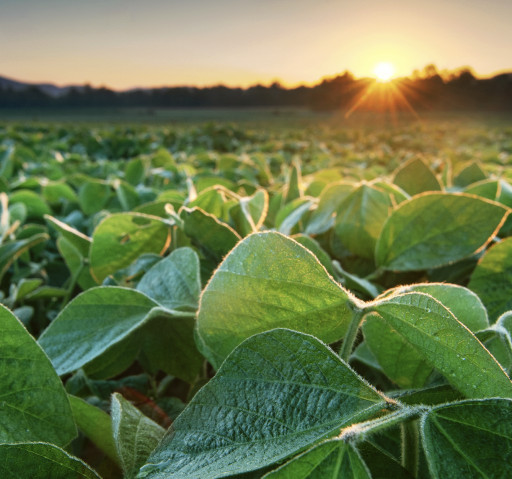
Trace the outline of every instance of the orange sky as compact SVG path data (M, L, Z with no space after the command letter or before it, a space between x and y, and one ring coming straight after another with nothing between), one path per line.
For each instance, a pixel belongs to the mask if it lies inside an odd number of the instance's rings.
M218 0L214 2L201 0L148 0L144 2L133 0L91 0L84 2L69 0L1 0L0 8L0 74L25 81L103 85L115 88L185 84L202 85L223 84L245 86L259 82L268 83L277 79L288 85L316 82L321 78L349 70L357 76L370 76L377 62L388 61L394 63L397 76L409 75L413 71L433 62L440 69L452 69L467 65L483 76L512 68L512 37L510 33L512 0L445 0L384 2L377 0L350 2L339 0Z

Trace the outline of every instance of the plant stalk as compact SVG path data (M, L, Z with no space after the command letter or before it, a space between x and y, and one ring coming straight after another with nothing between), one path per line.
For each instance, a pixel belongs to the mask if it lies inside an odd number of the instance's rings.
M361 322L365 313L365 311L361 309L354 309L352 319L350 323L346 334L343 340L340 350L339 355L342 360L348 362L353 349L354 344L358 333Z
M418 420L411 420L413 421L408 421L401 424L401 437L402 441L401 462L402 466L414 477L416 478L418 474L419 456L419 443Z

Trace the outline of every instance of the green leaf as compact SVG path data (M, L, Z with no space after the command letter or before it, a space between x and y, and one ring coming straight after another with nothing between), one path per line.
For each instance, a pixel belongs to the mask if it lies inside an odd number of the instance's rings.
M124 211L131 211L140 204L140 198L137 192L134 187L130 184L121 180L117 179L113 183L117 198L121 206Z
M486 309L479 297L469 289L459 285L446 283L419 283L407 286L400 286L390 290L385 294L400 294L410 292L418 292L427 294L433 297L440 302L463 324L469 328L473 333L488 327L489 323Z
M454 185L460 187L466 187L470 185L479 181L486 180L487 176L478 162L471 162L466 166L454 177L453 182Z
M226 201L224 189L217 186L213 186L202 191L198 194L197 198L192 201L188 204L188 208L192 208L196 207L199 208L205 212L221 219L224 209L224 204Z
M335 439L324 442L301 454L279 468L265 475L263 479L323 479L327 478L338 479L371 479L371 476L366 466L355 447L339 439Z
M0 443L40 441L50 441L58 445L66 446L77 434L67 395L61 382L47 357L32 337L14 315L5 306L0 306Z
M127 163L124 169L125 178L128 183L135 186L143 182L145 175L145 166L143 162L140 158L133 158Z
M9 195L9 203L12 204L20 203L24 204L27 210L27 217L30 219L42 219L46 214L50 214L51 212L50 208L40 195L30 190L17 190Z
M58 250L70 272L72 277L75 278L79 286L84 290L97 286L97 283L91 275L88 263L88 258L83 256L78 249L76 249L74 245L63 236L62 236L57 239L56 245Z
M373 314L366 317L362 327L366 345L377 360L380 367L387 377L395 383L401 388L418 388L423 387L434 369L425 358L423 354L416 349L378 314Z
M201 287L199 265L199 259L196 253L190 248L184 247L173 251L172 254L155 264L142 278L138 284L137 289L169 309L187 308L195 311L197 309Z
M91 273L100 283L109 275L120 269L128 266L142 254L147 253L161 254L167 249L170 239L170 230L168 225L159 218L137 213L119 213L108 216L98 225L93 234L90 256Z
M0 474L3 479L20 479L21 477L33 479L101 479L100 476L79 459L70 455L66 452L53 444L39 443L20 443L16 444L0 444Z
M163 315L155 317L138 332L144 339L138 343L142 346L141 354L139 358L145 369L155 374L159 369L189 383L193 383L197 378L204 360L197 348L194 338L194 330L195 322L193 317L180 317L180 312L175 312L176 316Z
M306 227L305 232L307 234L322 234L331 228L334 224L334 213L338 210L339 206L344 200L354 189L354 185L352 183L340 182L329 185L321 194L317 208L313 210Z
M395 173L393 183L399 187L411 196L428 191L438 191L442 190L442 186L432 170L421 158L418 158L410 160L398 168Z
M68 184L61 182L50 182L43 187L42 191L43 197L49 204L54 205L59 205L59 203L69 202L73 203L77 202L78 198L76 194Z
M500 315L507 311L512 309L512 296L510 292L512 288L512 238L508 238L496 244L489 249L480 260L471 276L468 288L475 292L481 299L488 311L491 322L495 322Z
M482 250L497 232L506 217L508 210L500 204L476 197L463 194L427 193L413 198L400 204L385 223L376 246L376 259L378 267L394 271L406 271L436 268L462 259Z
M128 336L148 320L150 311L159 305L143 294L135 290L118 287L97 287L88 290L78 296L65 307L44 332L39 339L39 343L48 355L59 375L74 371L91 361Z
M364 258L372 260L374 257L375 245L391 208L391 203L389 194L376 189L367 184L362 184L339 205L334 230L336 235L346 249L352 253Z
M81 255L86 258L89 256L90 245L92 240L89 237L72 227L54 217L50 215L45 215L45 220L63 236L68 242L72 244Z
M433 298L423 293L406 293L369 304L367 310L377 312L381 317L383 322L395 331L407 344L421 354L425 360L442 373L450 383L469 398L490 397L496 396L512 397L512 383L497 361L469 330L452 315L443 305ZM373 353L378 357L380 365L385 369L383 362L394 363L396 368L400 367L398 358L392 358L385 354L383 349L381 355L373 348Z
M92 215L102 210L106 205L111 195L110 185L102 181L91 179L81 185L78 194L79 203L82 210L88 216Z
M291 234L292 229L296 226L307 211L309 210L313 203L313 199L308 197L300 197L302 198L297 198L283 206L277 214L275 221L275 226L280 233L287 235Z
M253 336L242 343L226 360L214 378L197 393L141 470L138 478L171 479L219 478L262 468L286 458L330 434L354 423L374 417L386 404L386 398L368 385L328 348L314 337L292 331L279 329Z
M144 464L151 452L155 449L165 432L163 428L146 416L122 396L115 392L112 396L111 409L113 436L115 441L115 445L126 479L131 479L135 477L140 467Z
M269 202L269 198L266 190L260 189L251 196L247 197L241 198L238 204L234 205L229 211L229 214L233 221L237 230L242 236L246 236L252 232L259 231L264 221L267 214Z
M119 465L119 460L112 432L112 421L109 415L101 409L90 404L84 400L72 395L68 395L74 418L79 429L88 438L115 463Z
M505 399L487 399L458 402L433 408L424 417L421 427L423 445L432 476L437 479L451 478L455 479L504 478L512 477L512 401Z
M0 246L0 279L2 278L14 261L31 248L48 240L49 236L45 233L39 233L27 238L14 241L8 242Z
M320 246L318 242L309 236L303 234L293 235L293 239L313 253L319 261L325 268L328 273L332 276L334 276L334 270L331 259L328 253Z
M191 238L209 257L219 261L232 249L241 238L235 230L225 223L222 222L215 217L197 208L187 209L189 208L181 208L180 215L184 222L184 228L185 234Z
M311 252L293 240L274 232L252 234L238 244L221 264L202 293L197 323L198 347L214 366L218 367L222 361L240 342L256 333L279 327L284 327L312 334L327 342L333 342L343 338L352 317L352 298L329 275Z
M465 189L465 193L474 195L489 199L493 201L497 200L498 195L500 188L500 184L498 180L487 179L476 183L469 186Z

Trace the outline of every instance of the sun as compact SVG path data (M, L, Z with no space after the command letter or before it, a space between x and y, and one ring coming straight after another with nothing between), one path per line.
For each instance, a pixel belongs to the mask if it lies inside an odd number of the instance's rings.
M389 82L393 77L395 73L395 69L392 63L388 62L380 62L375 65L373 72L376 78L380 82Z

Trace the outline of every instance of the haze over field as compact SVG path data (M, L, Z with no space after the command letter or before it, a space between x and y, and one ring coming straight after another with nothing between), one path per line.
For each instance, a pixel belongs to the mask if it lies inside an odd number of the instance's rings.
M432 62L441 70L470 65L479 76L490 76L498 72L512 70L510 27L512 4L509 0L490 0L484 3L476 0L433 0L429 2L398 0L392 4L375 0L348 2L325 0L220 0L213 2L197 0L180 1L149 0L143 3L133 0L93 0L86 2L59 0L3 0L0 5L0 43L9 46L0 50L1 75L30 82L105 85L111 88L122 89L138 86L181 85L185 84L201 86L221 83L232 86L247 86L260 82L268 84L277 79L287 86L310 82L348 70L357 77L372 76L379 61L393 64L393 76L406 76Z

